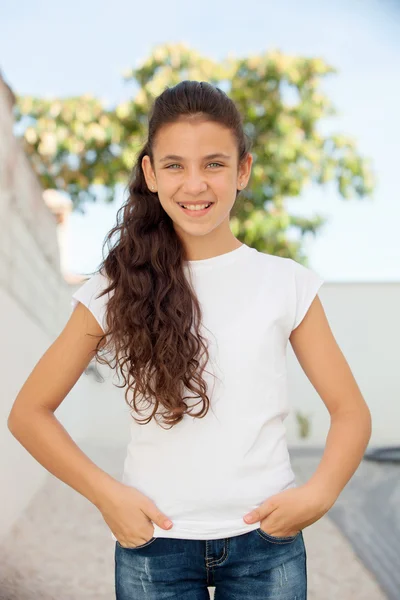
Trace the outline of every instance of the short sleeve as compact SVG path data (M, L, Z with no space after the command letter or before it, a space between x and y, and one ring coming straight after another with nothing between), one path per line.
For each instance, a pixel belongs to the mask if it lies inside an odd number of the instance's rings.
M110 293L105 294L99 298L99 295L105 288L109 286L109 281L107 277L98 271L87 280L72 294L71 305L71 314L76 307L79 301L89 309L101 327L104 333L106 325L105 319L106 313L106 308Z
M305 316L310 306L322 284L324 283L324 279L321 277L311 269L292 259L291 260L294 272L294 289L293 318L292 331L299 325Z

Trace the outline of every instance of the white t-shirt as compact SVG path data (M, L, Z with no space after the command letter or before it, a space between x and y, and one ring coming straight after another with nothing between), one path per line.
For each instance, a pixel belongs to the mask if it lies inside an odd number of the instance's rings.
M210 359L203 376L209 387L210 408L206 416L201 419L185 415L181 423L165 430L153 420L145 425L139 425L132 419L130 440L125 458L122 481L146 494L173 521L173 528L165 530L154 524L154 537L190 539L217 539L242 534L259 527L260 522L246 524L243 516L261 504L270 496L297 485L288 454L284 421L289 412L287 393L286 352L289 335L301 322L324 280L310 269L291 259L263 253L244 244L232 251L215 257L185 263L184 274L192 273L192 282L202 309L201 333L207 340ZM79 300L89 308L103 328L107 296L96 300L96 294L106 283L105 276L96 273L73 294L72 307Z

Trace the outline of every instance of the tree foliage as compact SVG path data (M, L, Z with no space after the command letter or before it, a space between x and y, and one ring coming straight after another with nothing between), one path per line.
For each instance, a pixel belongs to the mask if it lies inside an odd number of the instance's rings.
M17 125L25 123L21 139L44 189L53 188L69 193L76 209L83 211L85 202L97 200L95 185L104 186L107 202L113 202L117 183L125 186L137 152L146 139L148 112L155 96L165 88L185 79L208 81L222 88L235 102L243 116L246 133L252 138L253 170L248 186L238 197L231 213L231 227L234 234L244 242L262 251L306 262L301 252L302 238L308 232L316 233L325 220L318 215L308 218L289 214L284 204L285 198L299 196L308 184L335 184L342 198L363 197L372 194L374 183L369 161L358 154L354 140L342 134L322 135L319 126L323 120L338 113L321 90L322 79L336 71L321 59L286 55L277 50L243 58L230 57L219 63L203 56L183 44L165 44L154 48L150 56L138 66L124 74L124 79L139 86L136 96L110 109L105 108L99 100L88 94L79 97L56 99L17 97L15 116ZM290 239L289 230L298 232L297 239Z

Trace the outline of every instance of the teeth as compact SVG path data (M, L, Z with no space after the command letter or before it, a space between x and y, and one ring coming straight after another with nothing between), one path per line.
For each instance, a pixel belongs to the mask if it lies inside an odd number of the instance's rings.
M198 205L188 206L181 204L179 205L189 210L194 210L194 211L198 210L202 210L205 208L209 207L212 204L210 203L208 204Z

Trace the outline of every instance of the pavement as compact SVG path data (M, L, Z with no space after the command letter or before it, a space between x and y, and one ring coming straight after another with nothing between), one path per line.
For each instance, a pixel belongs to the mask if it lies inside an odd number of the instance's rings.
M114 544L109 530L100 513L87 499L49 473L45 483L0 545L0 600L110 600L115 598L114 583ZM382 483L387 480L376 465L363 462L353 480L348 484L332 509L317 522L303 530L307 554L308 600L391 600L400 598L400 586L393 597L397 584L397 573L393 571L392 556L387 560L387 546L396 543L389 531L384 531L386 546L380 542L381 530L377 528L376 502L380 502L380 514L386 509L388 525L395 513L390 511L385 493L394 489L395 469L391 472L387 485ZM80 443L80 448L98 465L120 481L125 448L95 447ZM316 468L322 451L290 450L293 469L299 483L305 481ZM400 505L399 498L392 493L390 503ZM387 568L388 573L378 575L378 566ZM360 506L365 507L365 517L360 516ZM360 501L360 490L369 496ZM209 588L210 598L214 598L214 588ZM364 545L372 548L371 552L365 551ZM375 556L386 551L378 561ZM374 557L375 562L372 569L370 560Z

